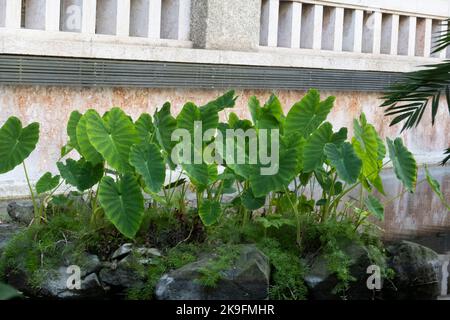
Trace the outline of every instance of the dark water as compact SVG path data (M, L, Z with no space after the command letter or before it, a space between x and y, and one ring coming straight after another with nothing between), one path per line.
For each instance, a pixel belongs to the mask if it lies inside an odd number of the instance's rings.
M412 240L431 248L440 254L446 254L450 253L450 211L448 211L431 189L427 182L419 183L414 194L407 193L400 198L389 204L385 209L385 221L380 226L385 230L384 237L387 240L397 240L401 239ZM443 194L449 203L450 201L450 166L445 167L433 167L429 168L430 173L440 183ZM383 175L386 194L388 199L392 198L399 194L403 191L401 184L396 179L392 170L387 170ZM425 174L423 169L419 169L418 182L425 179Z

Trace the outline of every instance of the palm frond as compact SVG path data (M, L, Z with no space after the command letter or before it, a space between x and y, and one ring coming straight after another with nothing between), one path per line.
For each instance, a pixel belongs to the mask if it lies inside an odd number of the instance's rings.
M387 89L383 97L384 102L381 107L386 108L385 115L394 117L389 126L403 123L402 131L415 127L419 124L427 108L431 105L431 115L432 125L434 125L440 104L441 97L445 96L448 111L450 115L450 59L443 62L432 65L423 66L424 69L414 72L406 73L403 79ZM450 19L442 22L445 27L439 32L435 34L435 45L433 53L439 52L450 46ZM450 147L446 152L447 157L441 162L444 166L450 159Z
M449 160L450 162L450 147L445 151L444 155L446 155L446 159L445 157L444 159L441 163L442 166L445 166L446 165Z

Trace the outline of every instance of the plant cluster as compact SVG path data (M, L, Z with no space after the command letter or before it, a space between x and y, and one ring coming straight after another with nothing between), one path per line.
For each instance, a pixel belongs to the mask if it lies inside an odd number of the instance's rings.
M298 250L322 250L329 253L332 268L345 283L352 280L336 239L343 233L349 233L347 239L357 239L356 235L371 226L370 215L382 220L384 216L383 202L393 201L397 198L386 199L381 170L390 164L406 192L414 192L417 182L417 164L412 154L404 145L400 138L383 141L363 113L354 122L351 137L346 127L335 130L327 119L333 107L335 98L331 96L322 101L317 90L310 91L285 114L278 98L273 94L263 106L256 97L250 98L248 105L252 120L240 119L234 112L228 113L226 122L221 122L219 114L234 106L237 98L233 90L201 107L188 101L177 116L172 115L169 102L152 115L145 113L134 120L120 108L113 108L102 115L91 109L83 114L77 111L72 112L67 126L68 142L61 150L61 158L57 161L58 175L46 172L33 187L30 181L25 161L36 147L39 137L39 124L33 123L24 128L18 118L10 117L0 129L0 173L5 173L22 164L29 187L35 214L34 225L49 223L49 219L58 219L59 208L71 207L74 212L72 197L81 197L88 203L83 209L88 216L74 214L75 220L98 232L107 220L126 238L135 239L141 229L148 232L153 222L163 220L154 217L148 220L148 212L156 212L158 216L178 216L177 221L188 221L192 228L187 237L180 244L188 240L200 222L213 240L215 231L222 242L235 241L257 241L275 265L279 280L272 290L272 297L283 298L304 297L305 289L298 279L282 280L292 273L300 277L303 272L300 261L294 268L288 262L299 258ZM256 159L252 158L250 144L233 143L233 154L244 158L243 162L229 161L221 146L228 130L254 131L257 144L267 146L266 154L278 152L276 170L270 174L261 174L269 165L260 152ZM174 133L178 128L190 132L190 139L195 139L200 125L201 143L193 141L190 156L201 161L183 162L185 151L178 150ZM229 258L222 258L205 272L204 282L209 286L217 282L221 267L230 264ZM51 232L46 232L38 245L49 245L44 248L33 246L34 251L58 250L51 241L58 237ZM442 197L440 186L427 172L427 179L436 193ZM265 130L270 133L269 143L261 143L258 133ZM194 192L196 201L192 207L188 205L188 192ZM68 184L72 190L69 195L61 194L60 187ZM155 275L171 266L167 260L163 268L156 270ZM295 230L293 239L286 233L284 229ZM224 202L224 195L232 195L232 202ZM32 270L39 261L33 260L29 266ZM98 239L86 233L83 239ZM202 157L206 153L213 155L209 159ZM157 277L149 275L153 285ZM241 228L235 227L236 220Z

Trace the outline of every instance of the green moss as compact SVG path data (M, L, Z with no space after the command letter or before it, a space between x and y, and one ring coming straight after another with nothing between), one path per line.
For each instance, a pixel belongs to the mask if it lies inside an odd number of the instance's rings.
M5 279L7 273L16 272L25 272L29 281L31 286L38 287L42 280L50 275L54 269L63 263L64 259L68 258L75 264L82 265L84 264L82 252L85 252L85 243L79 239L83 234L87 232L87 225L81 215L69 213L64 213L52 217L47 224L33 225L25 229L11 240L5 249L0 260L0 278Z
M259 249L269 258L272 268L271 284L269 290L269 298L275 300L301 300L306 299L307 289L303 280L305 272L305 268L300 258L299 250L285 250L277 240L268 238L258 244Z
M201 275L198 281L203 286L212 288L216 287L218 283L223 277L223 272L230 269L233 265L233 264L239 256L240 252L240 246L232 245L223 245L212 251L215 257L210 260L207 265L200 269L200 273Z

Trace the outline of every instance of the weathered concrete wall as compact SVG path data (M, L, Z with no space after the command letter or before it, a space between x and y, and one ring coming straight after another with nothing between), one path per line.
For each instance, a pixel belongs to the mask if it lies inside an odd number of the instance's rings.
M172 102L174 112L178 112L186 101L192 101L198 104L202 104L222 94L222 90L208 90L144 89L45 87L0 86L0 126L4 123L9 116L14 115L20 117L25 124L37 120L41 125L41 138L37 149L27 161L30 173L34 180L47 171L55 171L55 163L59 158L60 147L66 143L66 124L71 111L76 110L84 111L90 108L103 112L115 105L123 108L135 118L142 112L152 113L166 101ZM361 110L365 112L370 122L374 123L383 137L389 136L394 137L400 132L400 126L389 128L389 120L383 116L383 110L378 107L380 94L371 94L352 92L347 93L333 92L322 92L322 96L335 95L338 99L330 117L336 128L342 126L352 127L352 120L360 115ZM450 128L450 123L445 109L441 108L437 123L432 127L430 123L430 111L425 114L422 123L416 130L410 131L403 135L407 145L417 156L420 162L435 163L442 158L442 150L447 147ZM13 172L0 176L0 198L26 195L24 175L21 167L17 167ZM246 105L249 97L256 94L262 102L268 98L271 92L252 90L237 91L239 97L235 111L241 116L250 118ZM305 92L299 91L276 91L286 111L297 101L301 99Z

